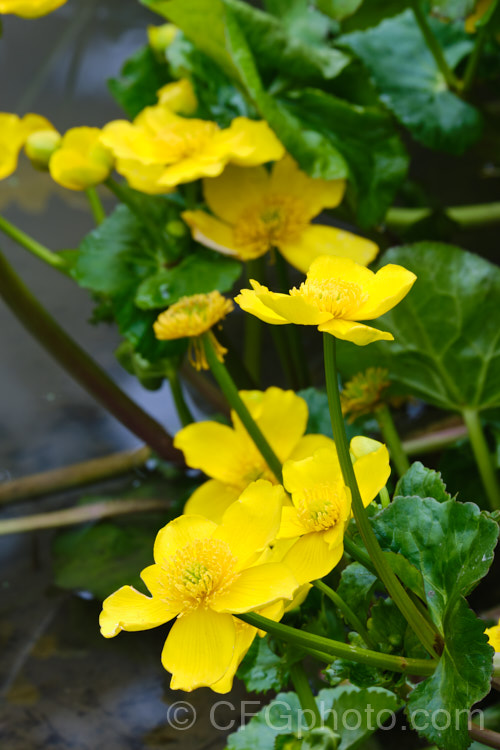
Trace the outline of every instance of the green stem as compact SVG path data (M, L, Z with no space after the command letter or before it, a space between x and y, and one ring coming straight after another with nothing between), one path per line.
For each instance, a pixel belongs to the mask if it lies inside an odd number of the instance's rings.
M261 363L263 324L258 318L252 315L245 315L245 325L244 348L243 361L246 368L256 383L260 382ZM246 262L246 272L248 280L254 279L262 283L264 282L264 260L262 257Z
M174 368L172 371L167 374L171 390L172 395L179 419L183 427L184 427L194 422L194 419L185 400L181 384L178 373Z
M388 492L387 487L383 487L380 491L379 495L382 507L383 508L385 508L389 506L390 502L390 497Z
M211 340L210 333L205 333L202 337L207 361L214 377L229 403L238 415L247 431L269 467L280 483L282 483L282 466L276 455L240 397L236 386L223 363L219 361Z
M299 388L305 388L309 387L311 382L307 364L307 360L304 349L299 330L295 325L284 326L284 333L287 339L292 362L296 375ZM279 287L281 292L286 293L290 290L290 282L287 262L276 248L274 252Z
M474 48L468 60L461 87L461 94L465 95L470 91L476 75L479 63L488 34L488 24L482 24L477 32L477 34Z
M374 645L369 634L367 629L358 617L341 597L331 588L321 580L316 580L312 584L326 595L342 613L347 621L362 637L369 648L374 649Z
M489 500L492 510L500 509L500 490L495 469L492 462L488 446L477 410L471 409L464 409L462 413L468 432L471 445L485 491Z
M418 25L425 40L426 44L434 59L439 70L440 70L447 85L451 90L455 90L459 88L459 82L447 62L442 49L430 26L426 15L421 4L421 0L411 0L410 4Z
M432 656L435 652L436 634L431 624L422 615L411 600L389 565L374 533L360 495L350 455L340 401L336 361L336 339L328 333L323 333L326 384L334 438L345 483L351 489L353 514L361 536L379 577L384 584L389 594L404 616L426 649Z
M388 406L384 404L375 410L375 415L384 440L389 450L390 456L395 466L399 476L403 476L410 468L410 464L407 456L404 450L398 433Z
M434 673L437 662L431 659L417 659L385 654L330 639L276 622L255 613L237 614L239 619L284 641L329 656L333 659L340 658L387 670L415 675L428 676Z
M96 225L99 226L104 220L106 216L102 203L98 194L96 188L92 187L85 190L90 206Z
M353 541L349 535L349 531L348 530L344 536L344 546L345 550L354 560L362 565L373 574L377 577L377 572L370 557L365 550L360 547Z
M67 264L64 258L55 253L34 239L12 224L6 219L0 216L0 230L20 245L37 257L58 270L67 273Z
M500 202L493 202L493 203L469 205L463 206L447 207L443 209L444 213L451 219L460 225L464 228L473 228L500 222ZM386 213L385 222L388 227L394 230L403 230L415 223L432 215L433 210L429 208L413 208L393 207Z
M104 518L132 513L142 513L152 511L164 511L169 508L169 502L164 499L142 499L106 500L66 509L8 519L0 522L0 536L4 535L65 526L100 520Z
M301 707L310 717L310 721L307 728L308 730L322 726L322 718L302 663L296 662L290 666L290 676L296 693L299 699Z
M160 242L164 245L167 239L162 236L158 229L145 213L141 211L129 192L126 185L116 182L113 178L109 177L104 183L116 197L132 211L142 223L151 241L155 244Z
M47 312L21 280L0 252L0 295L23 325L69 374L116 418L164 459L183 465L182 453L174 448L171 436L164 430L162 426L130 399L95 362L89 355L76 344Z
M467 436L467 428L463 425L457 425L425 434L420 436L403 441L403 448L408 456L419 455L439 450L453 444Z

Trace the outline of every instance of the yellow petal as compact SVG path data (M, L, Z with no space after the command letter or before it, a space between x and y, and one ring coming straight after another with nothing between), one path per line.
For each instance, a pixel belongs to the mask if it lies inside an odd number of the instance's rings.
M227 132L231 140L230 159L233 164L250 167L281 159L285 152L284 148L266 121L255 121L240 117L233 120Z
M162 654L162 664L172 675L170 687L190 692L199 687L209 686L221 679L231 665L235 647L235 626L231 615L216 613L207 608L201 607L178 618L175 622L167 638Z
M365 507L377 496L380 491L387 483L391 472L389 454L386 446L380 443L372 451L360 456L354 463L354 471L362 499ZM374 444L378 441L372 441Z
M330 438L321 434L309 434L303 436L298 442L289 457L290 460L297 461L310 457L318 450L323 449L335 449L335 442Z
M117 172L127 180L128 185L134 189L147 194L152 195L164 194L170 192L168 189L158 183L159 179L163 173L164 169L163 165L153 164L145 164L139 161L130 159L117 159L115 167Z
M364 292L366 287L373 282L375 274L367 268L357 263L350 258L327 255L322 255L313 261L307 274L307 279L314 281L322 281L333 278L354 283L360 286Z
M264 322L276 325L282 325L290 323L284 317L276 313L266 306L259 298L255 290L242 289L239 295L235 296L235 302L246 312L252 314ZM258 287L261 289L266 289L266 287Z
M287 154L283 159L275 164L272 171L270 189L273 193L293 196L299 198L304 206L304 219L308 221L319 214L325 208L332 208L337 206L341 203L345 190L345 180L338 180L328 181L309 177L305 172L301 171L296 162Z
M241 486L243 479L241 469L247 464L248 446L248 440L247 436L237 433L230 427L214 422L200 422L189 425L181 430L174 439L174 446L183 452L188 466L201 470L210 477L234 486Z
M47 15L67 2L67 0L0 0L0 14L13 14L23 18L32 19Z
M210 538L217 527L215 523L201 516L187 516L183 515L170 522L159 531L155 540L154 547L154 558L156 563L161 564L175 554L178 550L199 539L203 539Z
M153 597L161 598L161 594L164 590L161 582L162 574L162 569L160 565L156 564L152 564L142 570L140 576L151 593Z
M349 258L364 266L373 261L378 252L378 246L372 241L341 229L315 224L306 227L297 238L280 244L280 251L290 264L305 273L309 270L311 263L320 256L328 255Z
M343 554L343 543L331 548L324 538L324 532L312 532L299 538L284 557L283 562L292 572L299 583L303 584L324 577L338 564Z
M286 489L292 493L292 500L295 494L303 492L304 488L308 487L331 485L344 482L335 445L332 440L330 445L326 448L317 450L313 455L301 460L288 460L283 467L283 478Z
M281 524L277 536L278 539L292 539L303 535L309 532L309 530L302 522L295 507L288 506L284 506L282 510Z
M495 652L500 652L500 627L497 625L486 629L485 632L488 638L488 642L495 650Z
M233 233L231 227L218 219L203 211L198 210L194 211L186 211L182 213L182 218L190 228L193 239L203 245L211 249L226 255L238 257L239 253L234 243Z
M146 596L130 586L124 586L104 600L103 607L99 620L102 635L107 638L115 637L121 630L130 631L136 631L150 629L165 623L177 615L178 611L169 611L165 603L160 600Z
M393 340L394 338L391 333L379 330L363 324L341 319L333 319L318 326L318 331L329 333L337 338L351 342L360 346L363 346L378 340Z
M235 674L241 662L248 651L257 633L257 629L239 620L235 621L236 633L235 646L231 663L228 669L222 678L210 686L211 690L220 694L226 694L231 691Z
M223 483L216 480L209 480L195 490L187 502L184 508L184 514L189 515L201 515L209 519L218 524L222 522L223 515L229 506L239 498L240 492L237 488Z
M185 115L192 115L198 109L198 103L194 89L189 79L183 79L166 84L157 93L159 103L171 109L173 112Z
M238 501L231 504L225 513L221 524L212 536L227 542L238 561L238 570L255 561L260 553L272 542L276 535L280 525L282 504L286 496L281 485L273 485L265 480L259 480L250 484L243 492Z
M165 168L158 182L165 187L170 188L205 177L215 177L221 174L227 162L225 158L204 159L196 157L189 157L180 161Z
M373 278L370 285L366 289L369 295L368 299L364 303L355 313L355 320L367 320L381 316L400 302L409 292L417 278L413 273L402 267L394 264L388 264L380 269Z
M215 597L211 606L215 611L235 613L236 614L258 609L274 602L279 599L291 600L298 584L289 569L282 563L267 563L248 568L240 573L236 581L229 586L226 590Z
M114 155L118 159L137 161L141 161L145 165L159 163L157 151L151 137L147 137L147 134L131 123L124 120L120 120L111 122L104 126L101 133L100 140Z
M286 391L276 387L271 387L263 391L240 391L239 394L278 458L283 463L290 455L305 431L308 417L307 403L292 390ZM236 430L241 431L246 435L246 431L236 414L233 411L232 416Z
M297 590L291 602L286 606L285 611L287 613L296 609L298 609L305 600L308 594L312 587L312 585L308 583L301 585Z
M253 205L262 202L267 193L270 181L268 173L264 167L243 168L229 164L221 175L214 179L204 179L203 184L203 191L206 202L213 214L229 224L234 224L243 212Z
M264 287L260 287L256 294L259 300L267 307L282 318L291 323L306 325L317 325L331 319L331 314L320 310L316 307L308 302L300 296L293 296L285 294L271 292Z

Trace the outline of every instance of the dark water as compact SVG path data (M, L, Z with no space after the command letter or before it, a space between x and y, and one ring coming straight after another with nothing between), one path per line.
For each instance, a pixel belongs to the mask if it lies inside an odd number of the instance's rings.
M167 747L216 747L224 745L224 733L210 727L209 710L216 697L207 689L190 696L168 695L168 678L158 659L166 633L125 634L112 641L103 640L98 631L99 604L51 588L50 531L33 534L0 537L0 748L7 750L101 750L120 750ZM125 58L146 41L145 24L160 22L134 0L71 0L59 11L36 22L6 16L0 47L0 111L36 112L47 116L61 130L78 125L100 125L122 114L107 93L105 80L118 72ZM0 481L80 461L138 445L137 439L110 417L53 362L0 301ZM86 292L2 236L0 246L24 281L68 331L126 391L174 433L179 427L167 386L155 394L144 390L118 366L112 354L119 338L113 328L92 326L87 322L92 306ZM59 189L46 174L35 172L23 158L16 175L0 183L0 213L52 249L74 248L93 224L84 195ZM199 717L190 731L178 731L167 724L167 702L188 698L195 706ZM79 493L48 499L2 510L0 519L69 505L79 499ZM120 482L125 489L141 479L135 475Z

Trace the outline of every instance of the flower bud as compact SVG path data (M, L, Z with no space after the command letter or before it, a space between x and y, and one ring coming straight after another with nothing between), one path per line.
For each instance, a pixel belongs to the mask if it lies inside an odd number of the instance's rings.
M61 141L61 135L55 130L51 129L47 129L34 132L29 135L25 144L25 152L34 167L44 171L48 170L49 160L53 153L59 148Z

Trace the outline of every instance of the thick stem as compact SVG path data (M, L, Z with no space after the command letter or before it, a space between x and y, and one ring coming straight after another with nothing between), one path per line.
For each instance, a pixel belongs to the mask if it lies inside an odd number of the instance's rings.
M204 400L222 414L228 417L230 416L230 410L226 400L217 387L201 373L197 371L187 362L181 365L180 372L184 380L197 390Z
M185 400L180 379L176 370L172 369L172 371L168 373L168 378L172 395L179 419L183 427L184 427L194 422L194 419Z
M209 335L203 334L203 343L208 364L219 386L226 397L231 407L237 413L245 428L271 470L280 483L282 483L282 468L281 463L253 418L239 395L237 387L231 378L225 366L218 358Z
M237 614L239 619L282 640L329 656L333 659L340 658L387 670L415 675L428 676L434 673L437 661L429 659L416 659L390 655L354 646L296 629L269 619L255 613Z
M37 257L58 270L67 273L67 264L64 258L55 253L34 239L12 224L6 219L0 216L0 230L20 245Z
M107 217L102 204L96 189L92 187L85 190L95 222L98 227L104 220Z
M481 727L471 722L469 726L469 736L475 741L492 748L500 748L500 734L490 729Z
M127 396L96 363L93 359L72 340L36 299L24 284L0 252L0 295L23 325L69 374L115 417L133 433L153 449L163 459L184 465L182 453L174 448L171 436L158 423Z
M461 86L461 93L464 97L470 90L475 78L480 60L488 34L488 24L482 24L477 33L474 49L468 60Z
M346 552L357 562L364 566L368 570L377 576L377 572L373 564L371 559L364 549L360 548L350 537L348 531L344 536L344 547Z
M491 506L492 510L500 509L500 489L495 469L492 462L488 446L477 410L471 409L464 409L462 413L468 432L474 456L478 467L482 482Z
M312 584L326 595L342 613L349 624L359 633L369 648L373 649L374 645L368 632L365 626L343 599L337 593L321 580L316 580Z
M382 507L383 508L385 508L389 506L390 502L390 497L388 492L387 487L383 487L380 491L379 495Z
M457 425L425 434L414 438L409 438L402 443L405 453L410 456L415 455L420 455L431 452L440 450L453 444L467 436L468 434L466 426L462 425Z
M157 499L127 499L125 500L115 500L101 501L67 509L9 519L0 521L0 535L19 533L78 524L91 521L96 521L104 518L132 513L141 513L156 510L166 510L169 506L168 501Z
M290 666L290 676L296 693L299 699L301 707L307 713L310 718L307 728L309 730L322 726L322 718L303 666L302 662L296 662Z
M127 473L143 466L151 456L151 449L146 446L137 450L122 452L76 464L0 483L0 505L56 493L65 490L104 480Z
M424 38L427 46L433 57L439 70L442 74L448 87L452 90L459 89L459 82L447 62L442 49L430 26L426 15L421 4L421 0L411 0L410 4L419 27Z
M353 514L363 541L379 577L384 584L389 594L429 653L433 656L436 645L436 633L432 625L422 615L411 600L389 565L374 533L362 501L355 476L348 445L340 401L336 361L336 339L328 333L323 333L326 384L334 438L345 483L351 489Z
M464 228L471 228L483 226L500 222L500 202L494 202L494 203L449 207L443 209L445 214L454 221ZM390 228L394 230L403 230L417 222L429 216L434 212L429 208L414 208L392 207L387 213L385 219L385 224Z
M404 450L398 433L391 414L388 407L385 404L376 409L375 414L378 424L384 440L389 450L390 456L400 477L410 469L410 464L407 456Z

